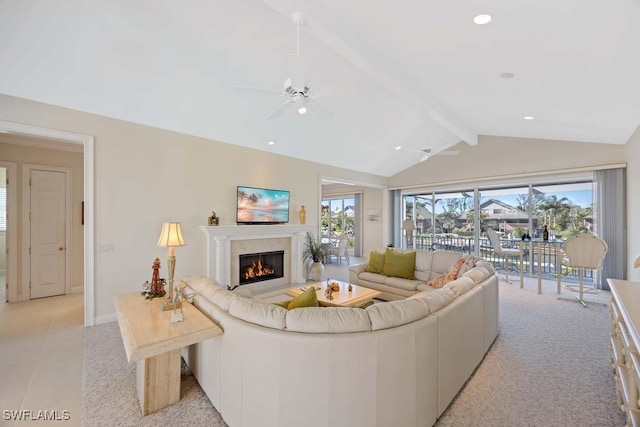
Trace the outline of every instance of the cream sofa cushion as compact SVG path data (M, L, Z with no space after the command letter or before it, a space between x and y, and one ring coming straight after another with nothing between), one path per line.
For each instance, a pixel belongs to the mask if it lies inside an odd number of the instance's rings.
M191 276L181 280L194 290L202 295L214 303L223 310L228 311L232 300L236 297L233 293L225 289L216 281L208 277L202 276Z
M229 314L235 317L254 324L275 329L284 329L286 324L285 320L287 312L287 310L279 306L267 302L250 299L242 297L234 296L230 303Z
M490 276L489 272L486 268L482 267L475 267L465 273L464 273L462 277L467 277L472 279L475 283L479 283L483 281Z
M426 302L430 313L434 313L451 303L455 299L456 295L453 290L449 287L444 287L428 293L421 298Z
M367 307L366 311L371 319L371 330L377 330L386 329L398 326L415 321L428 315L429 311L425 302L418 299L407 299L377 304Z
M286 313L286 327L289 331L309 333L343 333L369 331L371 330L371 322L369 316L366 311L358 308L340 307L312 307L301 309L293 310Z
M431 271L438 273L438 276L446 272L448 272L451 267L462 255L462 254L458 252L448 251L435 251L433 254L433 259L431 267ZM433 273L432 276L433 279Z
M430 270L432 265L433 256L434 252L432 251L416 251L416 257L415 270L417 271L426 272Z
M384 284L390 286L411 291L415 291L418 285L420 285L422 282L418 280L405 279L397 277L388 277L384 280Z
M381 274L368 272L363 272L358 275L361 280L365 280L370 282L379 283L383 284L387 278L387 276Z
M424 270L426 271L416 269L414 272L414 277L418 280L422 282L427 282L430 280L431 276L431 271L429 270Z
M448 283L443 286L451 289L456 296L458 296L466 292L475 286L476 282L472 278L467 276L468 277L462 277Z
M484 268L488 270L490 274L494 274L495 272L495 270L493 264L483 259L476 262L476 266Z

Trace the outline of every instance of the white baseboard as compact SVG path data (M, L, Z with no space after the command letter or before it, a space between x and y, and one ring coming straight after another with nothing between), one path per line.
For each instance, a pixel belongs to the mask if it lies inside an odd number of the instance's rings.
M114 322L118 319L115 313L114 313L106 315L98 316L95 319L95 325L105 324L108 323Z

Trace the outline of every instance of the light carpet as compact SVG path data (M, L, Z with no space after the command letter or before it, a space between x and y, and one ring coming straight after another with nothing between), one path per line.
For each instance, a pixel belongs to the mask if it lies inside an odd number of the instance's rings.
M444 426L624 426L625 418L615 403L615 388L613 374L610 368L609 335L609 315L607 306L590 305L585 309L576 302L558 301L550 281L541 296L531 289L523 289L500 282L500 326L499 336L475 373L435 425ZM85 351L82 414L83 426L151 426L164 425L227 426L206 397L193 376L183 376L180 403L142 418L135 389L135 364L127 364L117 322L89 328L85 331ZM602 294L596 297L605 302L608 295Z

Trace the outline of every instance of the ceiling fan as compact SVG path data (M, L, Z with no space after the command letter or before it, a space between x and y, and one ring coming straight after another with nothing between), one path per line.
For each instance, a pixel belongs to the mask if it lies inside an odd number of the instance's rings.
M322 117L329 118L333 115L327 108L317 101L317 96L318 92L323 96L328 96L336 94L346 94L357 90L357 85L355 82L347 84L323 88L318 91L312 89L309 81L305 80L305 66L303 58L300 55L300 28L304 22L304 16L302 12L294 12L292 15L292 21L296 28L296 54L289 54L287 59L289 75L284 81L283 86L283 90L277 90L257 88L242 86L236 86L235 89L245 91L265 93L277 95L284 97L285 101L277 109L267 116L268 119L273 119L278 117L286 110L292 106L296 107L298 114L302 115L306 114L309 108Z
M434 147L436 148L431 148L415 149L409 148L409 150L417 152L422 154L421 158L420 158L419 162L423 162L429 159L430 157L438 155L451 156L459 154L459 151L455 150L445 150L446 147Z

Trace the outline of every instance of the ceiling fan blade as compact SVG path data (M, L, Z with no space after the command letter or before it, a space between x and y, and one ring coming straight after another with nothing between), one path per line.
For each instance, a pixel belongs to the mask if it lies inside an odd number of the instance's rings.
M304 101L306 105L312 113L320 117L329 119L333 117L333 113L314 98L308 98Z
M266 93L268 94L283 95L283 92L281 91L269 89L256 88L252 87L240 86L234 86L234 89L241 91L250 92Z
M291 83L293 88L300 91L304 90L305 86L305 67L303 58L301 56L294 54L288 54L288 68L290 75Z
M313 88L313 92L315 96L323 97L338 96L343 96L350 95L356 93L359 89L359 84L355 81L346 81L344 82L334 83L326 85L320 85Z
M293 102L290 98L282 104L273 112L269 115L268 114L267 119L273 119L279 117L285 110L287 106Z
M426 153L420 158L419 162L423 162L427 160L431 157L431 154Z

